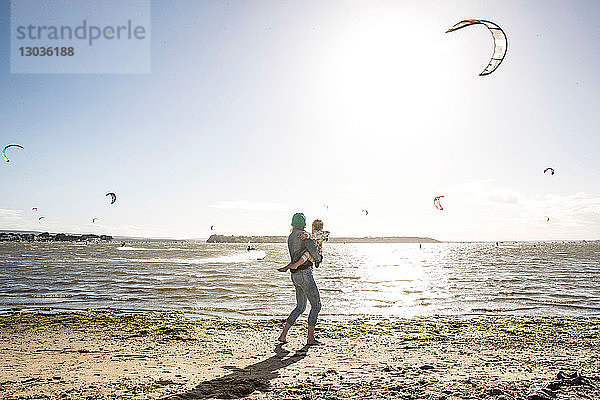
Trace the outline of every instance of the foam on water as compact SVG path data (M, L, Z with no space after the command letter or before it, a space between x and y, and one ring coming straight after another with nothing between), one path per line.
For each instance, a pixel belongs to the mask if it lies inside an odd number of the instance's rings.
M156 250L158 249L146 248L141 248L125 246L124 246L117 247L117 250L124 251L151 251Z
M223 256L218 257L196 258L160 258L140 259L136 261L147 263L163 263L186 264L195 264L199 265L206 264L215 264L238 263L252 261L262 261L266 256L266 252L262 251L251 251L242 253Z

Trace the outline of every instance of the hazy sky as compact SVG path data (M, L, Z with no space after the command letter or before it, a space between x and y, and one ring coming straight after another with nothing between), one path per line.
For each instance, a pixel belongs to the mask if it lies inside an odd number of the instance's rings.
M598 130L600 50L600 3L596 1L233 1L153 1L151 12L152 61L150 74L10 74L10 5L4 0L0 9L0 144L20 143L27 149L11 151L11 163L1 163L0 229L23 229L144 236L190 238L208 237L212 224L220 234L287 234L293 211L304 211L310 221L319 215L335 236L416 235L451 240L600 239L600 135ZM491 76L479 77L492 53L491 34L481 25L446 34L448 27L466 18L490 19L503 27L509 39L507 58ZM444 212L434 209L433 197L443 195ZM110 207L105 192L117 192L118 202ZM549 165L557 171L553 177L542 173ZM47 216L39 225L37 215Z

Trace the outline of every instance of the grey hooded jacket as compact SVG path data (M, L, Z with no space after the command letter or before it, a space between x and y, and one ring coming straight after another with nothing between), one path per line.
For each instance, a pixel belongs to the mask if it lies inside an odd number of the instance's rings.
M306 232L302 229L295 226L288 237L288 248L292 262L298 261L307 250L317 264L320 263L322 258L318 251L314 242L310 239L302 240L301 235ZM293 272L306 269L313 265L311 261L308 260L295 270L290 270Z

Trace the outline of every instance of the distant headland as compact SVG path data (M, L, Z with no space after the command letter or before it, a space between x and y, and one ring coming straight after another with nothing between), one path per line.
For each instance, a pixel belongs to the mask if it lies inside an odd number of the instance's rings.
M438 240L426 237L361 237L330 237L329 242L332 243L442 243ZM207 239L207 243L280 243L284 243L288 240L286 236L233 236L217 235L213 234Z
M52 234L45 232L41 233L33 232L0 232L0 242L4 241L25 242L78 242L101 241L112 241L113 237L109 235L99 235L91 234L75 235L62 233Z

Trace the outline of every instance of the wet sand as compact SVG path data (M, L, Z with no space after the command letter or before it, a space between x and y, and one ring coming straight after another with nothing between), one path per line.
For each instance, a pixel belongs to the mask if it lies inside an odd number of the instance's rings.
M290 333L288 345L275 345L283 320L243 321L227 319L188 320L177 314L119 315L111 312L90 311L85 313L46 314L11 313L0 316L0 399L68 398L73 399L108 399L119 398L142 399L169 398L182 399L235 398L267 399L525 399L531 385L553 379L559 371L578 371L586 377L584 385L562 387L556 393L558 399L600 399L600 318L462 317L432 317L412 319L390 319L373 317L346 321L322 321L317 328L317 335L324 345L307 348L305 343L306 324L297 324Z

